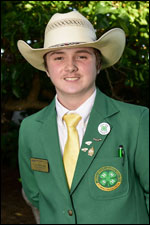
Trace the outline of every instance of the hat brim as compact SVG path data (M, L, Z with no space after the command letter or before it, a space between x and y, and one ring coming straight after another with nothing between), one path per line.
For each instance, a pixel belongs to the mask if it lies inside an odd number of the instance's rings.
M125 34L123 30L119 28L115 28L110 30L101 36L98 40L88 43L74 44L56 47L44 48L33 49L25 42L21 40L17 41L18 48L23 57L34 67L42 71L46 71L44 64L44 60L43 56L47 53L51 51L55 51L60 49L69 48L86 47L90 47L98 49L101 53L102 57L102 60L101 69L104 69L113 65L118 62L123 53L125 46Z

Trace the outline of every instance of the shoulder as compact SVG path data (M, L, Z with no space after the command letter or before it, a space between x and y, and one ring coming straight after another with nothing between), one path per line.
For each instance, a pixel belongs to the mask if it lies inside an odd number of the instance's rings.
M138 127L141 126L148 127L149 123L149 109L147 107L133 104L123 102L116 100L113 99L112 101L116 106L119 110L118 117L123 124L129 125L129 123L132 127L133 125Z
M113 104L114 104L121 110L119 111L124 111L126 114L126 112L130 113L129 112L137 114L140 114L144 112L144 111L147 112L150 110L148 108L144 106L138 105L133 104L120 101L113 99L112 100Z
M20 130L24 129L28 129L27 128L31 130L36 127L37 129L45 120L46 122L46 120L54 110L55 108L55 101L53 100L50 104L39 111L23 119L20 126Z
M97 103L99 106L99 111L103 110L110 111L119 112L118 115L119 117L128 119L129 121L134 120L138 120L142 117L149 117L149 109L147 107L133 104L128 103L114 99L106 95L100 91L98 89L99 101ZM106 109L102 109L102 105L104 108ZM102 101L103 103L103 104L101 103Z

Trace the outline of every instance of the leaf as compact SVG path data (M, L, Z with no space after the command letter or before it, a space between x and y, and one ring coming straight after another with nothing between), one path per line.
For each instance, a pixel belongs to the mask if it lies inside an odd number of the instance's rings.
M18 180L21 184L22 180L21 177L20 179L19 177Z
M129 54L133 56L136 56L137 52L134 50L130 48L126 47L126 51L128 55Z
M126 25L125 21L121 20L123 19L118 19L118 21L121 27L125 32L127 34L129 34L129 30L127 25Z
M129 18L127 12L124 10L120 10L119 18L123 19L124 21L129 20Z
M20 91L18 87L14 87L13 90L13 94L18 98L20 98Z
M139 76L142 82L143 81L144 81L143 75L140 71Z
M17 72L15 69L12 74L12 79L15 80L16 80L16 76Z
M141 25L147 25L148 23L145 19L141 19L140 22Z
M130 82L130 86L133 87L134 85L133 79L131 79Z
M98 14L102 14L113 13L117 13L116 7L108 6L107 1L105 4L105 1L99 1L99 2L96 7L96 12L94 13Z

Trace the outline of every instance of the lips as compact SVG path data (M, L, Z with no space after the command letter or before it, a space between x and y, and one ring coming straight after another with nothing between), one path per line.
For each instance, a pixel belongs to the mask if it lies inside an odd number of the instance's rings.
M80 75L76 74L71 74L73 75L66 74L63 79L66 81L73 81L71 82L76 81L78 81L80 79Z
M69 81L75 81L81 79L78 77L67 77L65 78L64 79L64 80Z

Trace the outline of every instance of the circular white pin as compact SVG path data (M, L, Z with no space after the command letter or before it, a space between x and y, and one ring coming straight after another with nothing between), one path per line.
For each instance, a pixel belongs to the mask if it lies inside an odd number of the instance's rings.
M98 127L98 130L101 135L107 135L110 131L110 125L108 123L104 122L102 123L100 123Z

